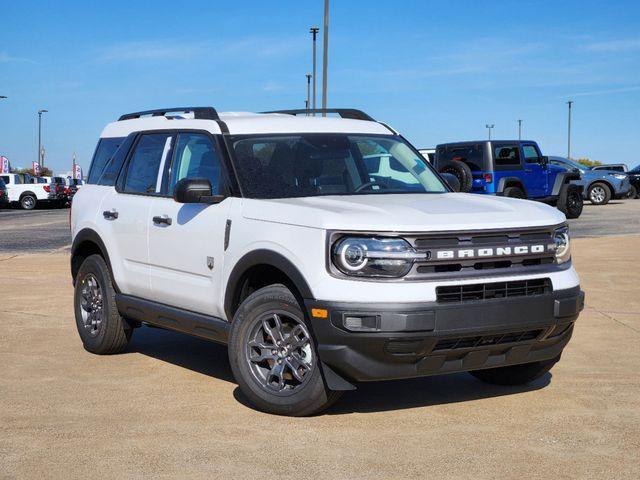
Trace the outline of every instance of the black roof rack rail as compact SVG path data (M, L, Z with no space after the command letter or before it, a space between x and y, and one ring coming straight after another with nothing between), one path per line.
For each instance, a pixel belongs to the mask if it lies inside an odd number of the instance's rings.
M122 115L118 120L119 121L134 119L149 115L154 116L164 116L168 113L175 112L193 113L195 119L219 120L218 112L212 107L174 107L172 108L167 108L135 112Z
M327 109L302 109L280 110L261 112L266 114L275 113L293 115L308 115L328 113L335 113L339 114L341 118L371 121L376 121L370 116L361 110L348 108L329 108Z

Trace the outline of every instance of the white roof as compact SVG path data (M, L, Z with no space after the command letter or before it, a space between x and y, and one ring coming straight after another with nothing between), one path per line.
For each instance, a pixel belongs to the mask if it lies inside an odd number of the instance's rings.
M392 134L388 128L378 122L331 117L311 116L297 116L285 114L265 114L246 112L218 112L220 119L227 125L230 134L267 134L290 133L343 133L366 134ZM195 129L206 130L214 134L222 134L219 124L213 120L197 119L189 118L185 115L177 117L153 116L113 122L107 125L102 133L101 138L118 137L123 137L133 132L149 130L182 129Z

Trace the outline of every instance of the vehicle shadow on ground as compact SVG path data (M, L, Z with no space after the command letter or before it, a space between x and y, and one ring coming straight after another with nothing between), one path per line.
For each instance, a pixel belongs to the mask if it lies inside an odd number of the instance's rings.
M177 332L170 331L158 328L144 326L136 329L128 346L125 353L139 353L209 376L225 381L235 383L229 364L226 346L220 345L208 340L201 339Z
M389 411L463 402L533 391L543 388L550 384L552 376L550 372L528 385L511 387L485 384L466 373L453 374L411 379L357 384L357 390L346 392L338 402L324 413L330 415ZM229 364L226 347L212 342L176 332L145 326L136 329L126 352L131 353L140 353L162 361L231 383L235 383ZM240 389L236 387L233 393L235 400L249 408L254 408Z

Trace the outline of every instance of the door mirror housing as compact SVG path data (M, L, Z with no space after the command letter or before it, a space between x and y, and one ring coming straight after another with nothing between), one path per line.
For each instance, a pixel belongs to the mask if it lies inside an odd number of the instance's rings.
M209 204L220 203L225 197L221 195L213 195L211 183L207 178L186 178L177 182L174 188L173 195L174 200L179 203L204 203Z
M541 166L546 166L549 164L549 160L548 156L542 156L539 158Z
M461 188L460 183L457 177L454 175L450 173L442 173L440 174L450 188L455 192L460 192Z

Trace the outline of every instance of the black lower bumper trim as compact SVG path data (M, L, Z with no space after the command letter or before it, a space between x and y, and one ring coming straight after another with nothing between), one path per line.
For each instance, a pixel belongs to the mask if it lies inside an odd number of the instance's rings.
M306 302L307 308L323 308L329 311L329 319L312 318L312 325L317 342L320 359L337 373L351 380L364 381L404 378L519 364L554 358L559 355L571 337L573 325L584 305L584 294L579 287L534 296L496 299L449 304L428 303L420 304L352 304L310 300ZM345 325L345 318L376 318L376 322L368 321L367 327L376 331L349 331Z

